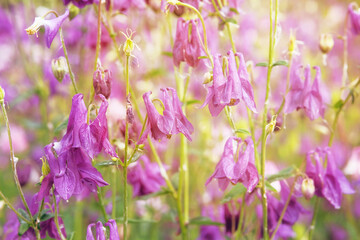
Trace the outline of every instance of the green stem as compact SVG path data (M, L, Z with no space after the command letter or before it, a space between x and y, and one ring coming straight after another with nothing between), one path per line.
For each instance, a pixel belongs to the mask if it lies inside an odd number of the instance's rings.
M117 183L117 172L118 160L116 160L117 162L116 166L112 168L112 200L112 215L111 213L112 219L116 219L116 201Z
M101 210L103 216L106 223L109 220L105 209L103 200L101 188L99 186L97 189L97 194L99 202L99 203Z
M242 229L244 217L245 207L246 199L245 201L246 193L244 193L242 199L241 208L240 212L238 228L237 233L237 237L235 238L239 239L242 239Z
M13 175L17 189L19 193L24 206L29 215L31 222L33 222L33 218L31 212L27 203L25 199L24 194L21 187L18 177L16 166L15 157L12 141L11 132L9 124L9 121L6 109L3 98L0 102L4 118L7 129L8 138L10 150L10 158Z
M72 82L75 93L78 94L78 90L76 85L75 78L71 69L71 67L68 56L67 50L64 39L62 29L61 27L59 30L60 33L60 37L64 53L64 54L67 64L70 77L70 78Z
M262 126L261 145L261 156L260 160L261 164L261 193L262 197L263 219L263 228L264 240L269 239L268 232L267 206L266 188L265 185L265 172L266 150L266 143L267 135L266 130L268 109L270 88L270 82L272 67L274 56L274 36L276 33L277 24L278 4L279 0L275 0L275 23L273 20L273 0L270 0L270 26L269 49L269 56L267 77L266 90L265 101L264 106Z
M126 116L125 127L125 144L124 165L123 169L124 191L124 224L123 222L124 230L124 238L127 239L127 234L128 214L127 193L127 176L128 156L128 151L129 131L129 127L128 116ZM129 67L130 55L127 55L126 58L125 72L126 86L126 103L129 96L130 92L129 71ZM126 114L128 109L128 104L126 104Z
M76 237L75 239L83 239L83 234L82 236L83 230L83 202L81 201L77 201L76 203L75 212L74 216L75 220L74 226Z
M33 223L27 219L20 214L13 206L10 202L0 190L0 195L1 197L9 208L21 219L30 225Z
M56 197L54 191L53 192L53 196L54 212L54 217L55 223L57 230L58 233L61 239L62 240L66 240L66 239L63 235L61 231L61 230L58 219L58 213L57 204Z

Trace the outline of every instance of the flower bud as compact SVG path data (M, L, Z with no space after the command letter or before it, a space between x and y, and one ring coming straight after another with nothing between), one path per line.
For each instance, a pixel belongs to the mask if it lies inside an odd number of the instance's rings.
M51 66L53 74L58 81L61 83L66 73L68 73L68 68L65 57L64 59L62 56L57 59L53 59L51 63Z
M314 181L312 179L308 178L307 178L305 179L304 179L301 186L302 194L304 195L305 199L310 200L313 196L315 192L315 190Z
M296 49L297 48L296 43L296 39L295 35L291 32L289 41L288 50L291 55Z
M4 100L5 96L5 92L3 88L0 86L0 102Z
M324 55L331 51L334 45L334 41L332 35L330 34L321 34L320 39L319 45L320 49Z
M100 67L94 72L93 77L93 83L94 89L96 94L101 94L106 98L108 99L111 93L111 80L112 76L111 75L111 71L107 69L104 70Z
M69 7L69 19L71 20L73 19L79 14L80 10L79 8L72 4L70 4Z

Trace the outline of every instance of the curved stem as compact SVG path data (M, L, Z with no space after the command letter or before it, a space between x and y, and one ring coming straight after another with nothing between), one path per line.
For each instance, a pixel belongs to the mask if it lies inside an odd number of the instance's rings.
M18 177L16 166L15 157L12 141L11 132L9 124L9 121L6 109L3 98L0 102L4 118L7 129L8 138L10 151L10 158L13 175L16 186L19 193L24 206L29 215L31 222L33 222L33 217L30 210L28 205L25 199L24 194L21 187Z
M97 189L97 194L101 211L105 220L106 223L109 219L106 212L104 205L103 199L101 191L101 189L99 186Z
M71 81L72 81L72 84L76 94L78 93L78 89L76 85L75 78L71 69L71 68L68 56L67 50L64 39L63 35L62 28L59 28L60 36L61 41L64 53L65 58L67 63L69 73Z

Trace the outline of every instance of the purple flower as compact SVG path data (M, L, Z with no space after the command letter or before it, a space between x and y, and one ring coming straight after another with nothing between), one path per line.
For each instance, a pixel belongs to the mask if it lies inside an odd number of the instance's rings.
M105 226L109 227L109 240L120 240L117 229L117 226L115 220L111 219L106 223L105 222ZM102 223L99 220L96 224L96 240L106 240L106 230ZM92 223L88 225L87 229L86 240L95 240L92 231L92 229L95 225L95 223Z
M237 71L236 66L235 57L232 51L228 51L228 68L226 72L226 78L225 78L220 62L221 55L214 57L213 82L212 86L208 87L208 93L206 97L205 101L201 107L208 105L210 113L214 117L219 115L219 114L225 106L233 106L238 104L242 99L249 109L256 113L256 104L255 104L253 91L251 85L249 81L249 77L244 59L242 53L236 53L240 60L239 68Z
M47 20L43 17L36 17L34 22L31 26L26 29L27 34L30 35L37 34L37 33L42 25L45 29L45 38L47 47L50 48L51 44L53 40L57 34L62 24L69 15L69 11L67 8L64 14L52 19L48 20Z
M224 210L225 228L225 232L227 236L230 236L238 229L239 225L240 209L237 211L230 211L228 205L226 204L224 204ZM235 208L234 204L232 207Z
M315 186L315 194L319 197L323 197L328 200L330 204L334 206L334 208L339 209L341 205L342 194L352 194L355 192L353 188L342 172L337 167L333 156L329 147L323 148L318 148L314 151L307 152L306 163L306 173L309 178L313 179ZM327 159L326 170L324 166L326 160ZM316 162L314 166L313 160Z
M350 23L351 30L355 36L360 34L360 10L356 3L350 3L348 7L348 12Z
M321 75L320 69L317 65L313 68L317 71L312 86L310 86L311 75L310 71L310 67L311 66L307 65L304 71L304 78L305 80L303 84L300 76L301 72L300 69L302 68L301 66L297 67L292 73L291 83L291 87L289 93L286 98L286 108L285 112L289 113L295 110L304 109L306 114L310 120L313 120L324 116L325 107L323 102L323 98L320 92L319 83Z
M186 21L182 18L178 18L175 40L173 50L173 58L175 66L179 66L182 61L186 62L192 67L196 67L199 63L200 59L199 58L202 53L200 34L198 26L198 20L194 20ZM191 30L191 34L189 34L189 27Z
M161 174L160 169L156 163L151 163L147 156L143 154L139 159L132 167L130 164L128 171L128 175L127 179L128 183L133 186L133 197L141 196L153 193L159 191L164 184L165 186L165 182Z
M106 69L105 70L100 66L102 65L98 65L98 67L96 71L94 72L93 77L93 84L95 92L97 95L102 94L107 100L110 96L111 92L111 85L112 75L110 70Z
M82 8L86 6L87 5L93 4L94 1L92 0L63 0L64 4L67 5L71 2L72 3L79 8Z
M221 234L219 226L209 225L204 225L200 227L200 234L197 240L221 240L225 238ZM221 222L220 218L222 217L222 210L221 208L215 209L209 205L205 205L202 209L201 214L202 212L202 216L210 218L213 221ZM218 215L216 218L216 211Z
M108 139L108 133L106 113L107 108L108 104L104 96L99 95L102 101L97 117L87 125L87 110L83 98L83 94L78 94L73 97L72 106L70 114L67 128L67 132L60 142L61 144L61 152L66 151L71 148L77 148L82 147L91 158L93 158L97 155L103 150L112 157L116 157L117 155L114 149Z
M140 140L142 143L146 138L150 131L152 136L156 140L160 140L166 137L170 138L172 134L183 133L191 142L191 134L193 133L194 129L192 125L183 113L181 107L181 103L179 99L175 89L171 88L161 88L162 95L161 96L161 101L163 109L163 114L161 115L157 110L150 98L151 92L146 92L143 96L144 101L147 112L148 120L147 127ZM172 94L170 98L169 92Z
M58 154L53 144L45 146L45 152L50 171L44 178L42 182L38 197L41 199L49 194L49 191L53 184L57 193L64 199L67 200L74 194L81 194L85 187L94 193L98 185L100 187L108 185L108 183L104 181L100 173L91 164L91 160L82 148L73 148Z
M259 179L258 173L256 168L254 164L254 146L250 137L243 141L241 138L231 137L227 141L225 145L223 154L220 161L217 165L215 171L211 177L207 180L206 185L214 178L218 179L218 183L221 190L225 190L229 183L236 184L240 182L247 188L248 192L252 192L258 183ZM236 144L236 148L234 150L234 140ZM243 149L245 144L246 146L244 151ZM237 155L237 151L239 156L235 159Z

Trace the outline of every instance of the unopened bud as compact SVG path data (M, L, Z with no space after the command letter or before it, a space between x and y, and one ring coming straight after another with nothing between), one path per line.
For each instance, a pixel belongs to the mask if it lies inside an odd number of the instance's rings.
M96 94L102 94L104 97L108 99L110 97L111 91L111 82L112 76L111 71L107 69L103 70L101 67L97 67L99 68L94 72L93 77L93 83L94 89Z
M275 131L277 120L277 115L275 115L271 117L271 121L266 125L266 135L268 135Z
M134 115L131 102L130 100L130 96L129 94L126 98L127 101L126 106L126 120L129 124L133 124L135 116Z
M302 193L305 198L305 199L310 200L313 196L315 192L315 190L314 181L312 179L308 178L307 178L303 180L301 187Z
M296 49L296 38L295 36L291 31L290 36L288 48L289 53L292 54Z
M319 46L322 53L326 54L331 51L334 45L334 41L332 35L330 34L321 34L320 39Z
M5 96L5 92L3 88L0 86L0 102L4 100Z
M80 10L79 8L72 4L70 4L69 7L69 19L71 20L73 19L79 14Z
M52 71L55 78L61 83L66 73L68 73L68 68L65 57L64 59L62 56L57 59L53 59L51 63Z

